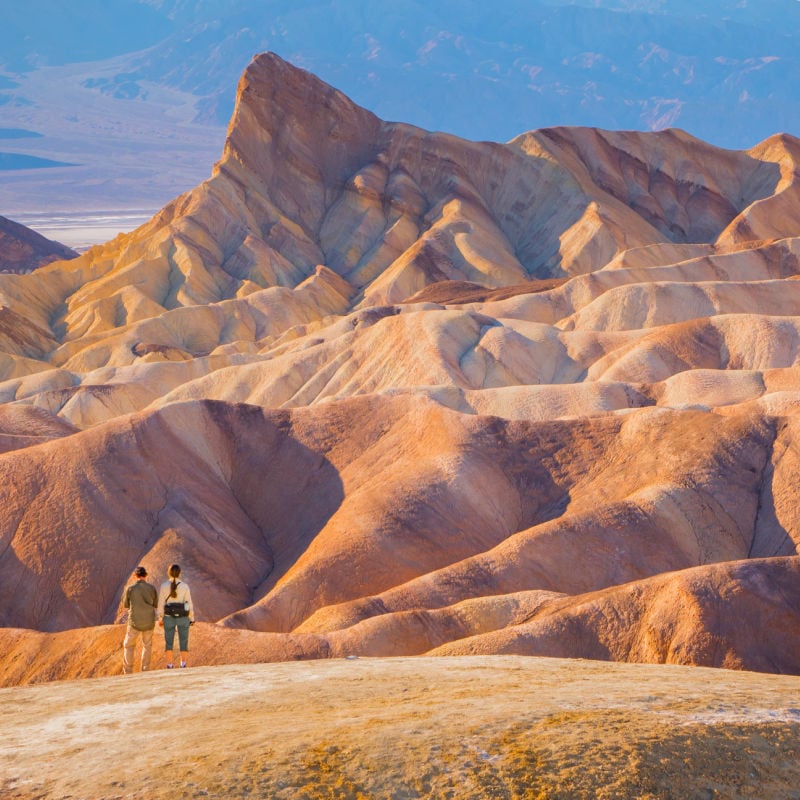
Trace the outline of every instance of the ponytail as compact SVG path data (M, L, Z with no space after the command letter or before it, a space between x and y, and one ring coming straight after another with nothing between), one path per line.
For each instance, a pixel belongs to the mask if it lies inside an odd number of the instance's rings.
M169 596L173 598L177 596L177 589L178 583L177 579L180 575L181 571L180 565L174 564L169 568L168 574L170 578L172 578L171 586L171 590Z

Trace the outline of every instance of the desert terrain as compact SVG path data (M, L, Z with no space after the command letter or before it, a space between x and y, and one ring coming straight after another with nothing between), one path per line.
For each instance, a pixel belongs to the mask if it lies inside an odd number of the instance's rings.
M800 678L711 669L510 656L360 659L214 667L85 680L0 690L0 794L5 798L84 798L244 798L251 797L354 800L394 798L621 800L708 798L797 798L800 775Z
M746 151L721 150L675 129L651 134L568 127L529 131L506 143L474 142L380 119L312 75L267 52L255 58L242 77L223 152L210 177L134 230L71 258L0 278L0 780L2 798L274 797L279 798L799 798L800 540L796 479L800 454L800 140L781 133ZM197 607L188 670L165 671L158 634L152 672L121 678L122 593L139 563L160 583L171 563L181 563Z
M796 486L800 392L800 140L781 133L746 151L720 150L679 130L645 133L567 127L530 131L505 144L468 141L380 119L312 75L267 52L255 58L242 77L223 152L210 179L170 203L144 225L71 259L0 279L0 684L7 686L118 673L122 593L139 563L160 583L170 562L179 562L196 599L196 665L348 657L529 655L800 674L800 531Z

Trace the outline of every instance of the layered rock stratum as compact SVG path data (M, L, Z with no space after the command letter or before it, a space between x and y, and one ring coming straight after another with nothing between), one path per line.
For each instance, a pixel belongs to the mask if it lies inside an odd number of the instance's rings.
M224 152L210 179L174 201L138 230L27 275L0 275L0 674L6 684L118 673L122 592L139 562L160 580L170 562L182 563L201 621L192 635L198 664L347 656L521 654L726 667L800 674L800 521L797 510L800 408L800 139L778 134L748 151L720 150L677 130L641 134L566 127L532 131L504 144L472 142L379 119L328 85L270 53L256 57L242 78Z

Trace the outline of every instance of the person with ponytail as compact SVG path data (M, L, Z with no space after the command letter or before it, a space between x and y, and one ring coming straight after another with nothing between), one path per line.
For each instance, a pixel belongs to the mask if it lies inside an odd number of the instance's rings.
M180 580L181 570L180 565L172 564L168 571L168 580L161 585L158 597L157 613L159 625L164 627L165 641L165 651L167 655L167 669L173 669L173 660L174 638L177 629L180 653L180 668L187 668L189 629L194 622L194 612L189 585Z

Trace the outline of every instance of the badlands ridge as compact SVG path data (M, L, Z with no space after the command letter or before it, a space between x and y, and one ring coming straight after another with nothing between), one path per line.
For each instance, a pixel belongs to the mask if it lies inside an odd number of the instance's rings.
M224 152L208 181L172 202L147 224L75 258L0 279L0 674L4 685L119 672L121 592L140 562L160 580L170 562L182 563L197 606L195 663L235 663L345 656L518 654L712 666L800 674L800 525L797 482L800 448L800 140L780 134L747 151L723 151L676 130L641 133L562 128L532 131L506 144L477 143L380 120L314 77L267 53L256 57L242 78Z

